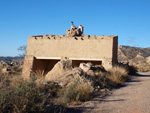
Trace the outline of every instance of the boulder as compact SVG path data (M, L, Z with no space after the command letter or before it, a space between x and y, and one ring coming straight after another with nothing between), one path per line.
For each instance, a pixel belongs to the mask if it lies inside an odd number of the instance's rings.
M90 70L91 66L89 63L80 63L79 67L85 72L88 72L86 71Z
M78 78L80 78L83 72L80 68L74 68L71 70L69 70L64 73L63 74L57 81L57 82L63 86L70 86L68 85L72 84L72 82Z
M2 73L4 74L8 72L6 67L2 69Z
M62 60L55 64L55 65L51 71L47 73L47 75L45 77L45 81L57 81L62 75L63 77L63 74L67 71L72 69L72 61L68 59L62 59Z
M55 65L51 71L49 72L48 73L45 77L43 82L46 83L49 81L57 82L60 86L64 87L68 87L73 82L75 82L73 81L79 78L81 79L82 78L81 75L83 74L83 70L82 69L78 67L74 68L72 68L72 62L71 60L62 58L62 60L55 64Z
M150 56L148 57L146 57L146 62L150 64Z

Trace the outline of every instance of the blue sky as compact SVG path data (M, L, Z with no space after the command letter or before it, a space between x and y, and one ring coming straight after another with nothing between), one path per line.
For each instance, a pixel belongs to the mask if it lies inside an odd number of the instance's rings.
M34 35L42 35L49 34L62 35L66 33L66 29L70 29L72 20L76 26L83 25L84 27L84 34L91 35L118 35L119 39L119 45L126 45L142 47L150 47L150 0L0 0L0 56L16 56L20 53L17 50L18 47L27 44L27 37Z

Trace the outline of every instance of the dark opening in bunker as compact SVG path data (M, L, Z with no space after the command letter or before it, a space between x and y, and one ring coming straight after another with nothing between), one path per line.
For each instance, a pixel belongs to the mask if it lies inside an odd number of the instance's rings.
M51 70L58 61L59 61L61 60L57 60L43 59L35 59L33 65L33 72L37 71L36 70L40 71L44 71L45 74Z
M94 65L102 65L102 61L95 61L83 60L73 60L72 62L72 66L75 67L79 67L80 63L88 63L89 62L93 64Z
M55 60L57 59L34 59L33 67L32 71L33 70L34 73L36 70L39 71L44 71L45 74L49 72L54 66L59 60L60 62L60 59ZM80 63L88 63L89 62L93 64L94 65L102 65L102 61L97 61L83 60L72 60L72 67L79 67Z

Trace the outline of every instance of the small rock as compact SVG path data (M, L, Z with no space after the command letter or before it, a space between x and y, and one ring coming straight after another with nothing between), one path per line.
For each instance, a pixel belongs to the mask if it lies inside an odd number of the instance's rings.
M62 81L61 83L59 83L60 86L64 86L63 85Z
M88 70L87 73L87 75L94 76L95 76L94 71L92 70Z
M79 67L85 72L86 72L92 67L87 63L88 64L84 63L80 63Z

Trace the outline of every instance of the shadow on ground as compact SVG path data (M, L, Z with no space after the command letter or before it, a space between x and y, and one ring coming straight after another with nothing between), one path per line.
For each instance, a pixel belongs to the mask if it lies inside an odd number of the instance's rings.
M139 77L150 77L150 72L144 72L143 74L141 73L137 73L134 75L132 76ZM148 74L145 74L146 73Z
M96 105L92 106L94 107L81 107L71 108L67 109L66 113L81 113L86 110L88 110L88 111L93 109L96 108ZM127 100L125 99L112 100L108 100L104 99L106 100L101 100L101 98L97 98L97 100L94 99L94 101L99 101L99 103L102 102L115 102L122 101L122 102Z

